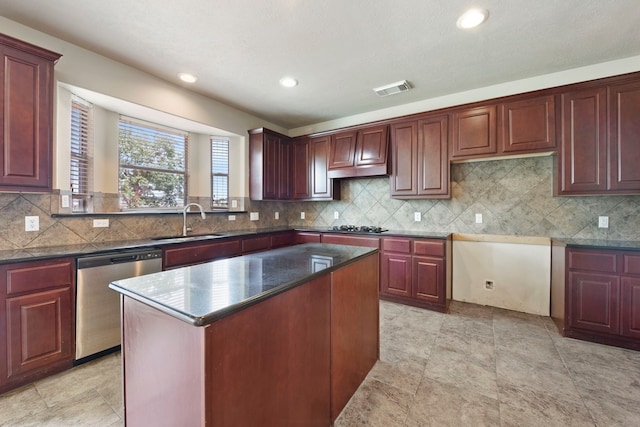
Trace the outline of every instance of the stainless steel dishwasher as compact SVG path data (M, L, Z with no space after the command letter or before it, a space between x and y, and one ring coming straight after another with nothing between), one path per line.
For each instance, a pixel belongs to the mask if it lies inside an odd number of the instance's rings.
M146 250L123 251L77 258L76 330L76 364L87 361L106 353L117 350L120 346L121 332L120 301L118 293L107 287L112 282L118 280L161 271L162 267L162 251L158 249L144 249Z

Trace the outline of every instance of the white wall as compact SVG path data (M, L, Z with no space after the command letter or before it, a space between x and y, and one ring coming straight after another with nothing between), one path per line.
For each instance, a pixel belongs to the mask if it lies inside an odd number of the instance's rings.
M549 316L550 302L550 269L551 257L550 240L546 238L513 237L509 236L480 236L455 234L453 244L452 300L503 308L545 316ZM494 290L485 290L485 280L493 280Z

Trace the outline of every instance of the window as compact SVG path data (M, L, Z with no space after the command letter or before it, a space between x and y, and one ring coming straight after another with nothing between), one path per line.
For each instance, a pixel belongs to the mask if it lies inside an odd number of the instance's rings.
M153 124L121 116L119 123L119 186L120 206L121 210L157 208L179 208L183 207L187 198L187 158L188 132L163 127Z
M229 162L229 142L227 138L211 137L211 188L212 208L228 208L228 202Z
M93 129L92 118L92 104L73 96L71 108L71 126L70 149L70 184L72 196L72 212L88 212L92 188L91 176L92 162Z

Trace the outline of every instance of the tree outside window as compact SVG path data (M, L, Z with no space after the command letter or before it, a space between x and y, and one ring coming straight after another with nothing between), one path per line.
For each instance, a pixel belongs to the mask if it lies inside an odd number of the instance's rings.
M165 128L133 119L121 117L119 124L119 184L120 206L121 210L146 209L179 208L183 207L187 198L187 156L188 136L187 132Z

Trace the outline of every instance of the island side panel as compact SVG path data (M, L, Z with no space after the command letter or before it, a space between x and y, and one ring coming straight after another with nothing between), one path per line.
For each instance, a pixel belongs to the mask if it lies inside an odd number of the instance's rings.
M123 295L121 299L123 318L122 356L124 375L125 424L129 427L144 426L204 426L204 328L193 326Z
M379 255L376 253L332 273L331 304L331 410L332 420L336 419L344 407L379 358Z
M330 426L330 275L328 274L214 322L206 332L206 395L207 425L218 426Z

